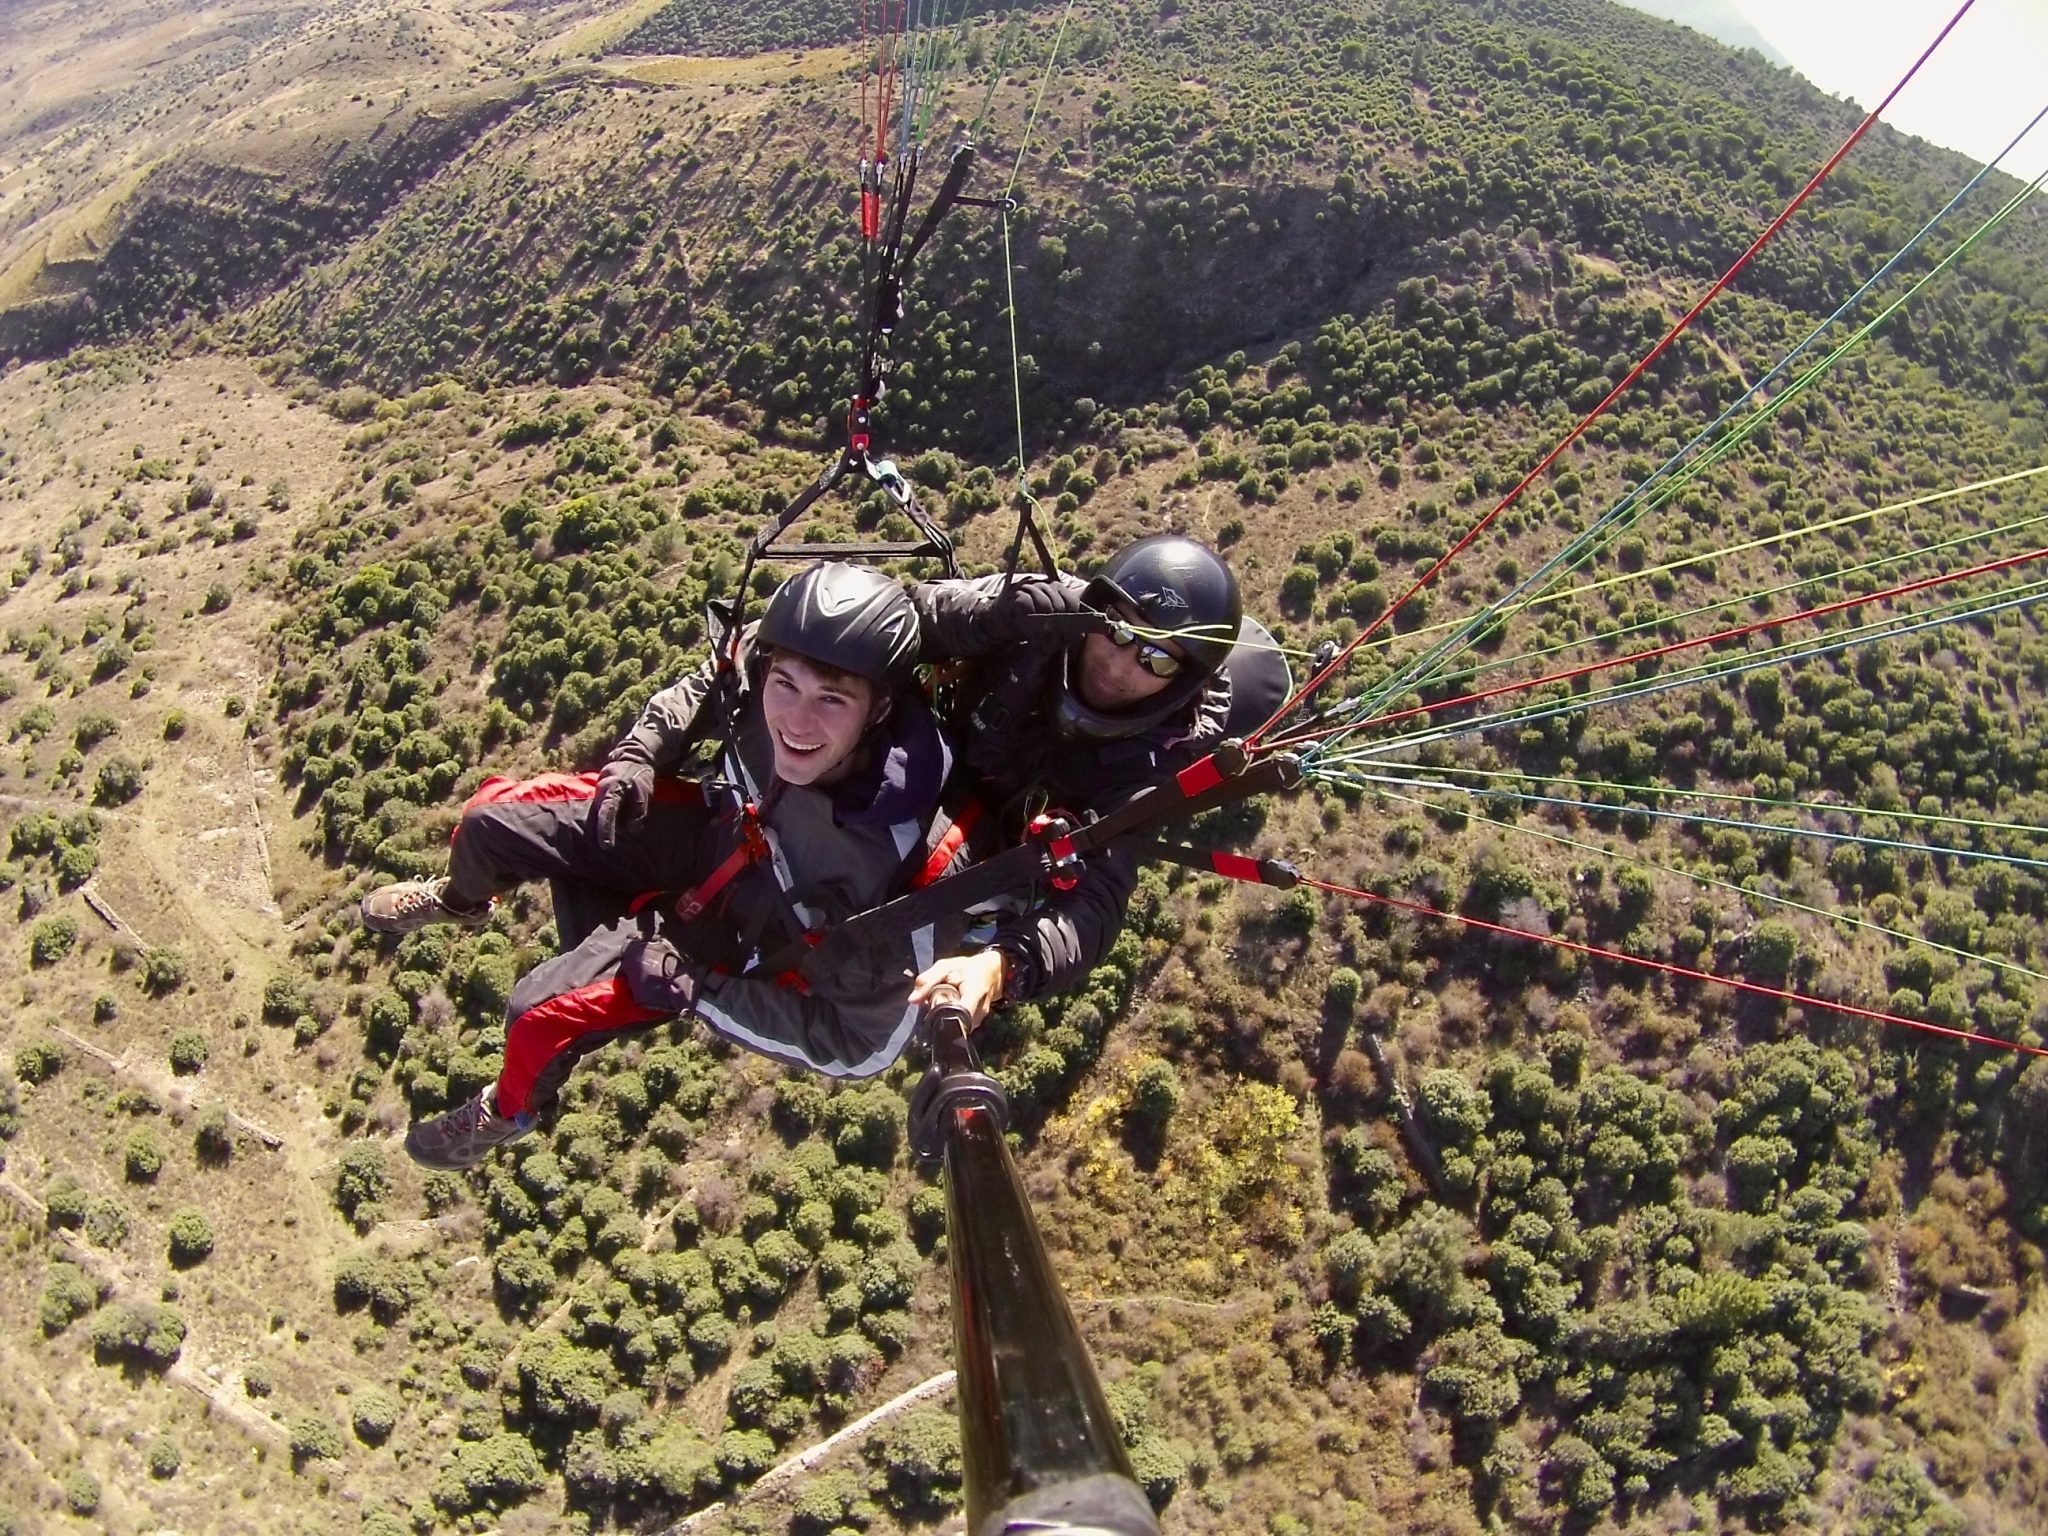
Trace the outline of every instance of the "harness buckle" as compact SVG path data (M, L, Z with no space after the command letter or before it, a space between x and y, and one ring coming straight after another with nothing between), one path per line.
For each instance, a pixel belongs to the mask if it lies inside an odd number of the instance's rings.
M1055 889L1063 891L1071 890L1078 884L1081 860L1072 843L1072 822L1062 814L1047 812L1033 816L1027 826L1027 835L1044 845L1050 869L1050 882Z

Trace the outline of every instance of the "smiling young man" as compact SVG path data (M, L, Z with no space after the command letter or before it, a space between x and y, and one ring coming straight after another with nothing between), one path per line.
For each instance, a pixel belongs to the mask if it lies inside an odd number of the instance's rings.
M1213 750L1223 739L1232 694L1224 669L1244 618L1233 573L1213 551L1185 536L1161 533L1133 542L1090 581L992 578L919 584L912 589L926 660L967 659L970 669L956 690L957 714L947 722L961 746L964 769L999 835L1015 839L1033 814L1049 810L1075 819L1109 812ZM1120 929L1136 880L1136 861L1112 847L1087 855L1071 888L1045 893L1027 909L1000 921L987 947L942 960L919 976L911 998L924 1002L941 986L954 987L977 1022L1000 1000L1023 1001L1077 987L1106 956ZM1097 615L1092 632L1075 639L1075 616Z
M901 1054L917 1019L909 983L944 947L931 926L888 939L798 986L757 969L761 959L935 875L939 801L952 765L950 749L910 683L920 647L916 612L899 583L866 567L829 563L810 568L779 588L741 650L739 706L728 715L709 667L653 697L598 774L487 781L463 809L446 878L384 887L362 903L366 925L399 933L437 922L486 922L493 897L525 879L547 878L580 898L577 921L562 928L563 951L521 979L509 1000L505 1066L498 1080L468 1103L411 1129L406 1150L429 1167L462 1168L529 1131L551 1105L575 1059L611 1040L688 1012L740 1046L836 1076L879 1073ZM683 776L697 746L723 736L716 775Z

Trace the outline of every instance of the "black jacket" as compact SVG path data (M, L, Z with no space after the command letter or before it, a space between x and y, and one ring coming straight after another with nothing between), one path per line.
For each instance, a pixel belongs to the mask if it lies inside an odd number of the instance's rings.
M1068 578L1060 594L1043 578L1024 579L1025 591L999 604L1002 577L916 584L910 591L919 615L924 661L965 660L970 667L954 687L945 725L961 747L962 766L1000 834L1013 842L1033 812L1050 807L1080 820L1104 815L1200 759L1222 742L1230 698L1227 680L1215 679L1178 718L1126 739L1106 742L1060 736L1053 724L1071 634L1037 637L1050 627L1038 615L1071 609L1083 583ZM1021 1001L1078 987L1106 957L1123 924L1138 872L1135 859L1111 847L1087 855L1074 887L1045 893L1030 909L1001 922L992 941L1010 963L1010 996Z

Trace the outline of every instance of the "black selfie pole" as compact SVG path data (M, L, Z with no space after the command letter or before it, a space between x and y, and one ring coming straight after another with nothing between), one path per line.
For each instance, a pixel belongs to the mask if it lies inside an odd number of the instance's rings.
M1004 1137L1009 1105L1001 1085L981 1072L968 1039L970 1020L957 1003L939 1002L926 1011L933 1063L913 1102L913 1140L921 1158L943 1160L968 1536L1031 1532L1035 1536L1159 1536L1159 1523L1136 1480L1094 1367L1051 1266Z

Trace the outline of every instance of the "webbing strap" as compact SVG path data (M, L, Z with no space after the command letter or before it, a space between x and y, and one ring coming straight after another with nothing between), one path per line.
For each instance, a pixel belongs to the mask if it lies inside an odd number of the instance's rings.
M770 851L760 825L757 808L750 803L743 806L738 817L739 841L725 859L701 882L678 901L674 909L677 917L684 922L693 921L701 915L739 873L751 864L769 858Z
M1211 771L1180 776L1204 789L1190 795L1173 779L1150 787L1107 816L1074 829L1054 822L1044 834L848 919L834 927L808 955L790 955L787 962L808 973L863 945L910 934L939 919L963 913L993 898L1029 888L1055 873L1055 860L1068 863L1135 833L1218 806L1292 787L1301 777L1297 760L1277 753L1246 766L1232 743L1213 753Z
M1126 839L1117 846L1140 860L1168 862L1211 873L1239 882L1264 885L1279 889L1291 889L1301 881L1299 871L1290 863L1278 860L1262 860L1230 852L1207 850L1150 840Z

